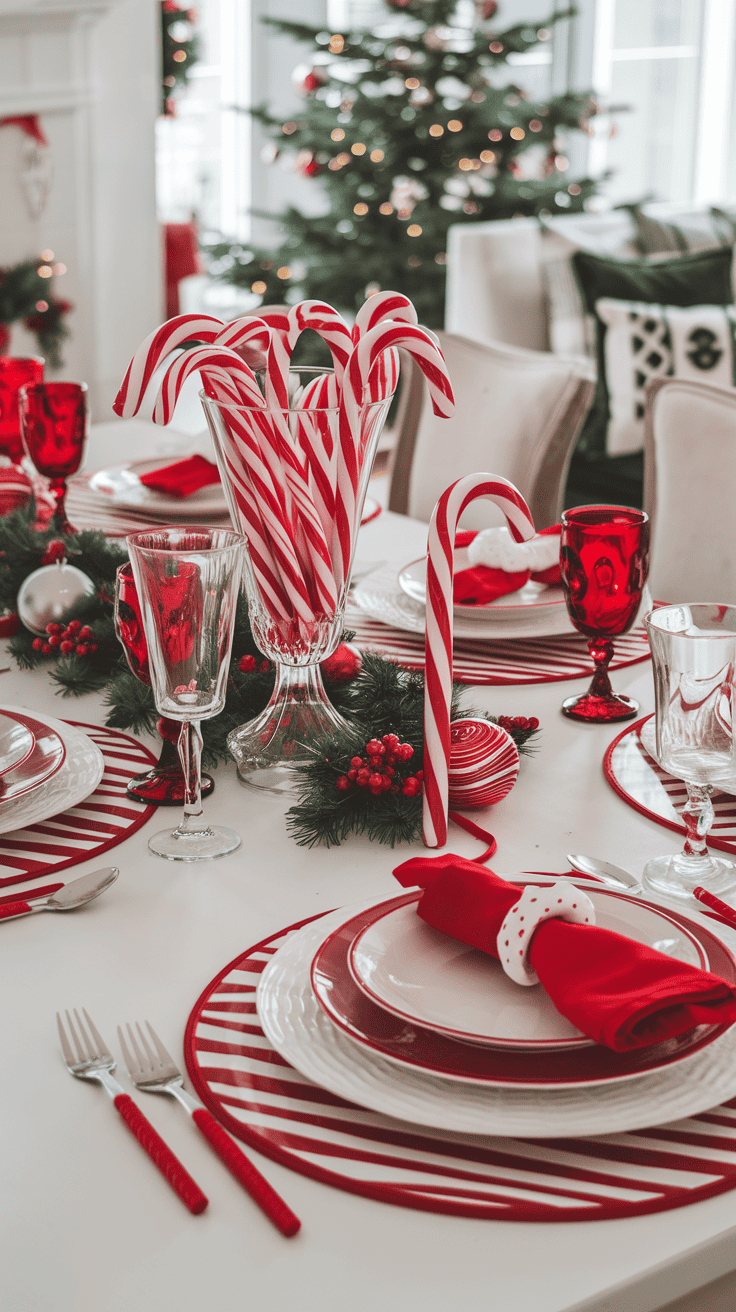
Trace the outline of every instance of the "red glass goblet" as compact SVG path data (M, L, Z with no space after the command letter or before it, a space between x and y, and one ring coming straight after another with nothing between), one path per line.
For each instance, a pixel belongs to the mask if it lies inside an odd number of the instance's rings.
M44 360L40 357L18 357L0 356L0 453L6 455L16 464L23 455L18 396L20 387L43 382Z
M560 553L561 576L569 616L578 631L586 636L596 672L586 693L566 700L562 707L563 713L571 718L594 723L609 722L633 718L639 711L638 702L612 691L607 668L613 653L613 638L628 632L638 612L648 574L650 527L648 517L643 511L624 507L599 505L578 507L563 512Z
M64 533L76 532L67 520L64 505L67 479L79 469L83 456L88 426L87 385L83 383L63 382L31 384L21 388L18 395L22 438L25 450L38 472L48 478L55 503L54 515L59 529Z
M133 799L152 805L183 806L185 793L185 781L176 744L180 733L180 724L162 717L159 726L163 742L159 759L155 767L132 778L127 784L126 791ZM115 596L115 632L124 649L127 662L132 674L140 681L149 686L151 682L148 660L148 651L137 592L130 562L118 567L116 575ZM214 780L207 774L202 774L201 794L208 797L214 789Z

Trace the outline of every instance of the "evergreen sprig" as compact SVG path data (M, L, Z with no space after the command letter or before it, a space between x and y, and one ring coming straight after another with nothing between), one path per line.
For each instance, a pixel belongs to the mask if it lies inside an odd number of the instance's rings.
M53 279L39 275L39 269L45 266L45 261L39 258L20 261L17 265L0 268L0 327L9 328L13 323L22 321L27 329L36 336L40 352L51 367L56 368L62 366L61 344L69 332L64 316L73 308L69 302L52 295Z

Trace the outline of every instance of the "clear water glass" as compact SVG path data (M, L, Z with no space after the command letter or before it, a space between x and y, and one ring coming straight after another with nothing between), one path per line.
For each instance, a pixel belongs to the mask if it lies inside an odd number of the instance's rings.
M178 747L185 783L184 816L177 828L161 831L148 840L150 850L171 860L201 860L225 855L240 846L241 838L231 829L206 824L201 805L201 721L219 714L224 706L244 551L242 536L228 530L177 527L132 535L127 540L145 633L152 689L159 714L181 723Z
M699 885L720 894L736 886L736 865L725 857L712 855L707 846L707 836L713 822L712 794L716 786L732 780L736 772L733 731L734 682L736 666L736 606L700 603L665 606L650 613L645 620L652 654L655 694L656 758L661 767L687 785L688 799L682 814L687 833L683 849L678 855L657 857L646 864L643 874L643 886L670 897L692 899L692 889Z

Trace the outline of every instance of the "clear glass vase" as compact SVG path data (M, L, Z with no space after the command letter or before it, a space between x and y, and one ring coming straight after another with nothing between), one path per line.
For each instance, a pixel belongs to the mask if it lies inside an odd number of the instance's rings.
M254 642L277 669L273 694L262 714L230 733L228 741L242 784L278 793L294 788L293 767L310 759L317 737L347 728L346 722L331 704L323 686L320 665L339 645L357 535L373 460L393 394L361 406L355 438L355 474L337 512L330 498L346 475L340 468L340 424L338 407L302 408L297 403L327 370L290 370L289 383L290 409L265 412L217 401L200 394L215 447L223 485L234 524L247 540L244 578ZM279 440L290 441L305 462L310 491L329 545L335 595L328 605L314 605L306 615L298 602L279 606L274 597L273 576L264 560L274 537L255 508L255 468L262 454L273 457ZM284 525L290 542L299 551L300 529L293 520ZM302 559L309 553L301 542Z

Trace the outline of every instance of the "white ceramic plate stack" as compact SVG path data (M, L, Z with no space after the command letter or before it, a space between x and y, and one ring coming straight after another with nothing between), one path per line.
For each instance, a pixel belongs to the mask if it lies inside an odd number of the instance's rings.
M100 750L83 731L37 712L29 713L22 708L3 706L0 710L0 834L28 827L78 804L95 790L104 772L104 759Z
M545 587L531 581L521 589L482 606L454 605L453 636L481 640L531 638L577 633L569 619L561 587ZM426 556L405 565L397 572L395 566L383 567L363 580L352 592L351 600L363 612L396 628L421 633L425 631ZM468 568L466 549L456 549L456 570Z
M194 522L224 519L230 521L224 492L219 482L204 487L185 498L177 497L158 492L141 482L141 476L174 464L177 458L169 457L131 462L98 471L89 480L89 489L105 499L107 504L116 510L142 512L152 521L158 520L183 522L190 519Z
M621 1132L697 1113L736 1093L736 1027L701 1026L678 1039L619 1055L589 1041L558 1012L542 988L522 989L508 980L497 961L430 928L416 914L417 891L376 904L334 912L297 930L263 970L257 994L258 1017L271 1044L303 1075L340 1096L378 1112L439 1129L473 1134L555 1136ZM736 961L722 939L697 922L635 898L582 884L596 906L597 924L736 982ZM527 875L524 882L542 883Z

